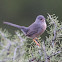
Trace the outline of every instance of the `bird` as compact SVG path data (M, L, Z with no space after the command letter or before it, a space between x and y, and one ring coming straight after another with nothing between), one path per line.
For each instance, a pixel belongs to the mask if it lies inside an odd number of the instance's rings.
M24 35L29 37L29 38L33 39L33 40L36 44L36 45L40 46L40 44L35 40L38 40L38 37L43 34L47 27L46 21L44 16L42 15L38 15L35 20L35 22L34 22L29 26L27 27L18 25L8 22L2 22L5 24L15 27L19 28L23 33Z

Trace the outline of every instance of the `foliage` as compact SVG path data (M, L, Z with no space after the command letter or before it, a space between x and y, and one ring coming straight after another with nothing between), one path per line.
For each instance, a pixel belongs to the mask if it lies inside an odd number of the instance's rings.
M56 18L59 18L54 15L56 14L50 15L48 13L47 20L47 30L46 28L47 35L44 37L47 39L44 40L39 37L39 41L41 46L40 47L36 45L35 44L32 40L24 36L22 32L21 34L20 31L16 31L15 33L16 33L13 37L6 29L4 30L0 29L0 62L61 62L62 60L62 23L59 23L59 20Z

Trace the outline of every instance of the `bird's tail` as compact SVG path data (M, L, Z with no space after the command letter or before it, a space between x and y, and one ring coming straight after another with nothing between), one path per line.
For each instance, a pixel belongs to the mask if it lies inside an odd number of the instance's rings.
M2 22L5 24L16 27L20 29L24 28L22 27L24 26L20 26L9 22Z

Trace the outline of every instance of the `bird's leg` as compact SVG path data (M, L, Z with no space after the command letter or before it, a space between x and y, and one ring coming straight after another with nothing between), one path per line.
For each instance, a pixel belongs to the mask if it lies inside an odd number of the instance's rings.
M38 38L34 38L33 41L39 46L41 45L37 42L38 40Z
M38 38L36 36L35 39L38 43L40 43Z

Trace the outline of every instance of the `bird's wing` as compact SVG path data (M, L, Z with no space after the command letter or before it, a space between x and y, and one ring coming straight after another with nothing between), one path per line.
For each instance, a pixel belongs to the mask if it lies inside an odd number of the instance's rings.
M34 24L30 26L29 29L29 30L26 35L30 37L31 36L37 33L38 33L41 28L40 25L36 24Z
M30 31L25 35L30 37L34 34L38 32L37 31L33 30L31 31Z

